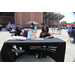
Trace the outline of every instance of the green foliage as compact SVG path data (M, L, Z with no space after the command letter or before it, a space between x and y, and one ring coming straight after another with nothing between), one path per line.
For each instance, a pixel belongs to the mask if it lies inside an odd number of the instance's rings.
M75 22L75 21L73 22L74 24Z
M66 21L62 21L61 24L64 23L68 23Z
M21 27L24 29L25 28L29 29L31 27Z

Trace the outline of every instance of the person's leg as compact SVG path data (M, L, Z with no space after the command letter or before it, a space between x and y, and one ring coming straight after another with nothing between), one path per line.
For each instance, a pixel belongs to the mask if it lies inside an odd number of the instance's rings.
M0 30L1 32L1 28L0 26Z
M75 44L75 37L73 41Z

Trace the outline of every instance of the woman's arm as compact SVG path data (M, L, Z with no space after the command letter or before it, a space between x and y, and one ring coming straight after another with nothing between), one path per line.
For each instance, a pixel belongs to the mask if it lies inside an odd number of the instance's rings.
M51 35L53 34L49 33L47 34L50 35L45 38L53 38L55 37Z
M39 38L40 38L42 31L39 36Z

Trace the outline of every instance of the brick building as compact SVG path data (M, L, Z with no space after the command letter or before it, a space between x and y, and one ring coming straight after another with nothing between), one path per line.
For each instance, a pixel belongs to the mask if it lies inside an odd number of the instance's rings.
M58 27L58 14L59 16L59 22L63 17L64 19L64 15L52 12L43 12L43 23L47 24L48 25L50 26L48 27Z
M57 27L58 23L58 14L57 14L53 12L0 12L0 23L3 27L7 27L6 26L9 22L15 24L20 24L20 26L25 27L30 27L30 25L26 24L28 21L35 21L39 23L37 26L41 26L41 22L42 23L49 25L51 27L55 27L53 26ZM61 20L64 16L63 15L59 15L59 20Z
M41 24L43 21L43 13L41 12L15 12L14 21L15 19L15 24L19 24L23 27L30 27L30 25L26 24L28 21L35 21L39 23L41 26ZM38 24L37 26L39 26Z

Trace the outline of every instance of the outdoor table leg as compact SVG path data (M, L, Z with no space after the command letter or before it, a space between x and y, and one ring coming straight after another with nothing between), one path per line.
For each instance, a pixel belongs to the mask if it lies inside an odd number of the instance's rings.
M54 29L54 33L55 35L55 31Z
M52 33L53 35L53 31L52 29Z
M58 31L57 29L57 33L58 35Z
M60 33L61 35L61 31L60 29Z

